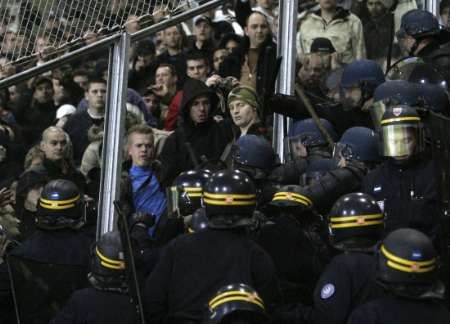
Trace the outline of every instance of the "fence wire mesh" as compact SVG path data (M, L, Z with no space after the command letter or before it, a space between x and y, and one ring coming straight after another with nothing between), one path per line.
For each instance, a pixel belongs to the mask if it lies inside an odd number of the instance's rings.
M181 0L24 0L0 0L0 69L2 73L8 75L8 68L24 70L28 67L41 64L60 55L93 43L105 37L124 30L132 33L184 11L195 7L208 1Z

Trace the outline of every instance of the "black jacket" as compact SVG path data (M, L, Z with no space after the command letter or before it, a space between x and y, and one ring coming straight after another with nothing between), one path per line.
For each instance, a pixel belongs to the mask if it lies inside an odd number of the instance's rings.
M26 266L53 264L52 271L61 270L60 272L55 272L51 278L37 278L32 276L28 280L28 285L25 281L15 282L15 286L30 285L34 280L33 289L27 290L26 296L20 295L21 288L16 289L17 299L28 306L28 310L22 309L21 318L23 322L32 323L48 323L58 306L54 302L63 303L67 293L73 284L73 291L87 285L87 277L90 261L90 248L93 241L92 237L81 231L76 231L68 230L48 231L38 230L20 245L11 251L10 256L31 262ZM0 267L0 323L9 323L3 320L15 311L12 305L10 281L6 264L2 263ZM59 292L52 289L46 291L45 286L51 287L57 283L65 286ZM21 269L22 277L27 278L28 271ZM78 273L71 272L73 268L79 269Z
M31 91L27 91L21 95L21 97L14 110L14 113L26 147L29 148L40 141L42 133L45 129L54 124L56 117L56 108L53 102L45 104L40 104L32 98L32 94Z
M152 323L184 323L188 322L199 323L207 311L208 302L221 287L233 283L244 283L254 287L265 301L266 305L270 305L277 294L277 283L273 263L268 255L252 241L243 234L222 230L207 230L191 234L186 234L179 237L169 243L155 269L147 280L145 288L145 299L144 308L147 312L147 320Z
M157 56L156 65L163 64L170 64L174 66L176 70L178 77L178 84L182 84L186 77L186 56L184 52L181 53L176 55L170 55L167 51Z
M272 37L270 34L264 42L260 45L256 69L256 92L260 100L262 111L258 112L260 116L265 116L269 113L268 108L265 107L269 97L273 95L276 77L277 75L278 69L276 53L276 44L272 41ZM241 68L250 47L250 41L246 35L243 40L242 48L227 56L220 66L219 73L222 77L233 76L240 80L241 76Z
M80 165L84 152L87 147L90 143L88 136L88 131L92 125L99 125L103 122L103 118L101 119L95 119L91 118L87 111L81 111L76 113L70 117L64 127L64 129L68 134L71 140L73 147L73 157L76 165Z
M139 71L132 69L129 71L128 82L128 87L131 88L140 94L145 93L146 89L150 86L155 83L154 76L157 68L156 63L153 63L146 67L146 68Z
M167 139L159 158L162 163L161 168L161 182L163 186L171 185L173 181L179 173L188 170L193 169L195 166L186 143L190 143L193 153L197 161L201 163L203 159L210 160L215 160L219 159L226 145L231 141L232 137L231 129L223 123L216 123L212 118L216 109L217 97L203 82L192 79L188 79L183 88L183 98L180 107L183 119L182 123ZM201 95L206 95L210 97L211 101L211 107L209 113L209 120L201 124L194 124L189 117L190 113L190 106L193 100Z
M387 324L408 324L412 323L417 324L440 323L450 323L450 314L447 308L437 302L432 300L417 300L394 297L387 297L372 301L357 308L353 311L348 321L348 324L376 324L380 323Z
M306 187L309 191L315 207L322 215L328 214L334 203L341 196L348 193L359 191L361 186L362 181L368 170L362 165L354 164L345 167L330 171L321 176L320 180L313 183Z
M112 292L101 291L94 288L87 288L76 291L66 305L49 324L100 324L109 323L134 324L136 311L134 305L127 294L123 294Z
M331 254L327 242L325 238L326 234L319 222L319 216L305 212L300 215L286 214L274 214L271 210L269 221L264 224L257 235L257 242L272 258L274 262L285 302L294 302L311 303L311 299L316 282L325 266L328 262ZM317 222L311 220L316 217Z
M375 281L376 262L374 255L352 252L347 253L343 253L333 258L322 274L316 286L314 293L314 306L305 306L300 304L292 307L286 306L279 312L279 316L285 320L297 323L320 324L345 324L352 310L357 306L384 295L381 288Z
M443 30L441 38L445 39L446 43L440 43L438 40L434 41L427 46L422 49L416 56L423 58L425 62L432 64L441 74L445 79L448 85L450 82L450 43L449 39L450 35L449 31L445 32Z
M386 216L385 227L386 234L400 228L413 228L423 232L432 238L436 238L442 216L439 207L440 196L437 183L435 165L432 161L422 160L410 161L410 163L403 166L395 164L392 160L388 160L375 170L371 172L364 178L362 186L362 191L374 197L384 209L384 212Z

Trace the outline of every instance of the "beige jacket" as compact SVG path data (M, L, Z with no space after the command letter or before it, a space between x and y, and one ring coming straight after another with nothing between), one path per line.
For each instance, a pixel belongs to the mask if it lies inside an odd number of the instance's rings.
M357 59L361 59L366 58L366 53L363 30L362 24L359 18L355 15L339 7L335 18L328 24L322 18L319 11L311 13L305 17L304 21L301 23L299 31L297 34L297 52L300 57L304 54L309 53L311 45L314 39L320 37L329 38L337 52L338 64L347 64Z

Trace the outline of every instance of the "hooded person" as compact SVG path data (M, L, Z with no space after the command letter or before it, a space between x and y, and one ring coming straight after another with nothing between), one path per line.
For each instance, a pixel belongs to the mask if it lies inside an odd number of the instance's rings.
M216 111L218 99L214 92L207 87L204 82L193 79L188 79L183 86L183 97L180 108L182 115L182 123L167 139L159 158L162 165L162 183L166 185L171 184L177 175L184 171L195 168L199 163L207 161L218 160L227 144L232 138L231 130L222 123L218 123L214 121L213 117Z

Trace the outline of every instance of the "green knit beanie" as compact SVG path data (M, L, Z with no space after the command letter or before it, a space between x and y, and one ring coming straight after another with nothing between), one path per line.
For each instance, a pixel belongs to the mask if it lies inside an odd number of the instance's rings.
M230 92L228 96L228 107L233 101L237 100L241 100L253 107L255 107L258 111L259 109L259 100L256 93L255 92L252 88L244 86L239 86L234 88L230 91Z

